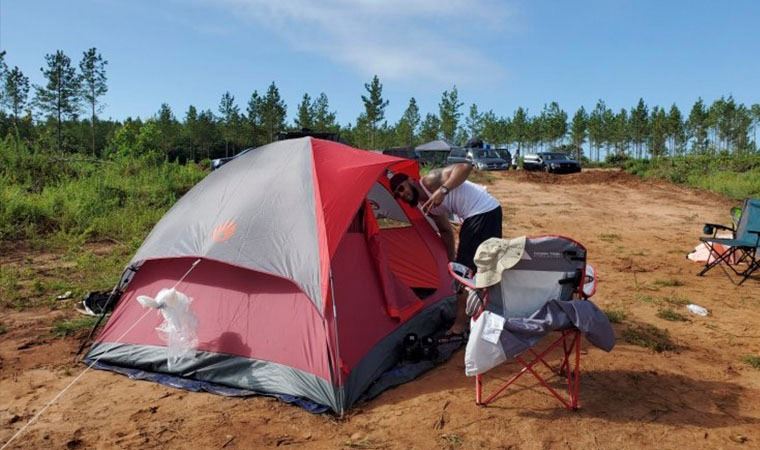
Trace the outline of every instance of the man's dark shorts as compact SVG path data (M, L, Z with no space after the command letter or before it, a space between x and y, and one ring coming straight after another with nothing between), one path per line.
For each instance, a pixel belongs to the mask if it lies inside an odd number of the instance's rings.
M502 208L500 206L492 210L466 219L462 225L459 234L459 242L456 259L455 261L468 267L475 271L476 267L473 260L477 249L481 243L490 238L502 238Z

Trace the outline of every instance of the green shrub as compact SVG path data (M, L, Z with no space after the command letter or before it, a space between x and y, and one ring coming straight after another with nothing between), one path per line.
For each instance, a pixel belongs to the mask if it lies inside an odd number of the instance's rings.
M140 156L115 153L111 159L99 161L73 156L63 158L7 139L0 144L0 240L43 238L57 234L80 235L90 240L107 239L125 242L143 238L160 217L182 195L207 174L195 164L182 165L163 161L156 152L146 151Z
M729 197L737 199L760 196L760 154L754 153L745 153L734 155L723 153L715 154L695 154L684 156L660 158L653 160L629 160L624 163L624 170L635 175L646 178L656 178L700 188L720 193Z

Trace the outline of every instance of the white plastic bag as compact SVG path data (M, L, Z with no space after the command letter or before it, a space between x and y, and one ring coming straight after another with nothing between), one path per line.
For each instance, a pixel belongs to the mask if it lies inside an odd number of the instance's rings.
M477 319L471 322L471 329L470 336L467 343L465 354L465 372L467 376L473 376L484 373L493 368L506 361L507 358L498 339L499 335L504 323L504 318L488 311L484 311Z
M157 329L160 338L167 344L167 365L170 370L185 357L192 356L197 345L197 319L190 308L191 298L175 289L162 289L158 294L155 299L147 296L140 296L136 299L143 306L158 309L165 319Z
M688 303L687 308L691 313L701 316L707 316L710 312L705 308L701 306L694 304L689 304Z

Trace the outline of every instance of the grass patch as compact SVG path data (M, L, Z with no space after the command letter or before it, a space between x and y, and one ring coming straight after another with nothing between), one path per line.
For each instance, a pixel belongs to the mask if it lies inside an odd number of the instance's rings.
M666 303L676 306L685 306L691 303L691 301L687 298L676 295L670 295L672 296L663 297L662 300Z
M70 336L84 329L88 329L92 328L98 319L98 317L85 316L80 318L58 321L53 324L53 333L58 337L63 337Z
M626 319L627 315L626 311L620 310L606 310L605 308L604 312L608 319L611 323L620 324Z
M742 358L743 362L756 369L760 369L760 356L752 355L747 355Z
M456 434L451 433L449 434L445 434L441 435L441 439L444 446L448 449L454 449L462 447L464 441L462 437Z
M646 348L659 353L666 351L671 351L676 349L676 345L671 340L668 332L648 324L632 326L623 331L622 336L625 341L630 344Z
M621 236L619 234L613 233L604 233L599 235L599 237L602 241L607 242L613 242L621 240Z
M656 280L652 283L654 286L661 287L679 287L684 285L685 284L681 281L677 279L660 279Z
M669 321L688 321L687 317L669 308L663 308L658 311L657 316L662 319Z
M638 293L635 295L635 299L643 303L652 304L657 304L660 302L657 298L650 295Z

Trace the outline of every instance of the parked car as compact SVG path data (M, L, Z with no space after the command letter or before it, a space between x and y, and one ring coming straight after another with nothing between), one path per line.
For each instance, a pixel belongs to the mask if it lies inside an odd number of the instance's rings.
M418 153L414 149L410 148L391 148L382 151L382 154L399 157L407 159L411 159L419 162L420 157Z
M473 149L469 151L469 157L474 167L479 170L507 170L509 167L508 163L500 157L498 153L493 150L487 150Z
M579 162L571 158L566 153L552 152L542 152L534 154L526 154L523 159L523 169L528 170L540 170L549 173L576 173L581 171L581 166Z
M242 151L236 155L229 157L219 158L211 160L211 170L216 170L221 167L225 164L234 159L248 152L254 148L252 147Z
M510 166L514 166L513 160L511 152L507 149L494 149L494 150L507 164L509 169Z
M449 153L446 159L446 165L449 165L459 163L471 163L471 159L468 155L467 149L459 148L453 148Z

